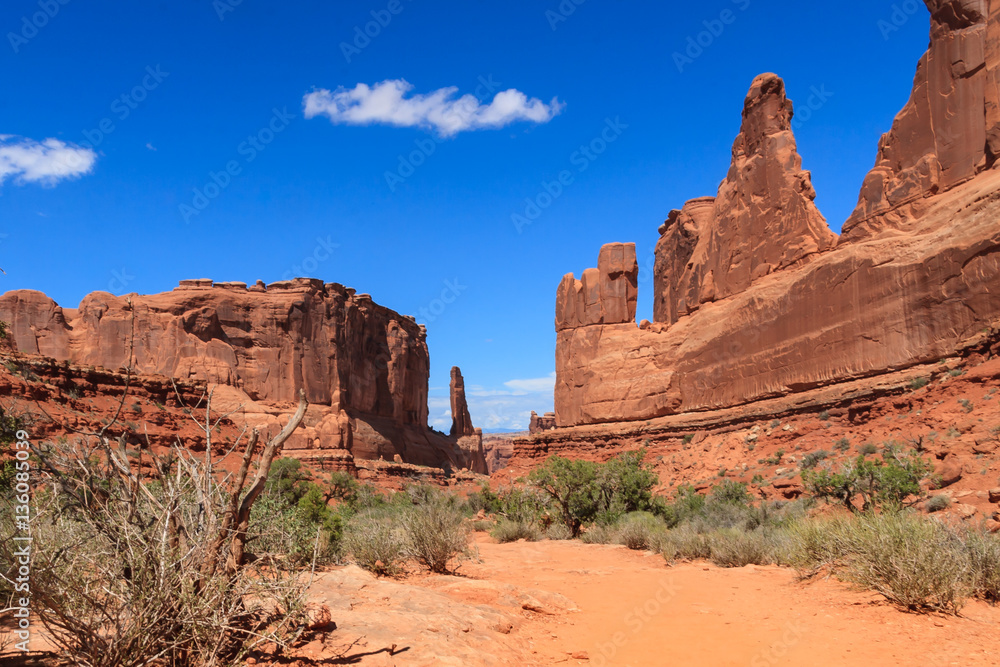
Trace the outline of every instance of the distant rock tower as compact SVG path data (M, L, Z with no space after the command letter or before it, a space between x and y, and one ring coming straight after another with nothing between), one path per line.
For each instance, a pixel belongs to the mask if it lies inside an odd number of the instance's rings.
M466 398L464 380L460 368L456 366L451 369L450 394L453 423L450 434L454 437L476 435L476 430L473 425Z

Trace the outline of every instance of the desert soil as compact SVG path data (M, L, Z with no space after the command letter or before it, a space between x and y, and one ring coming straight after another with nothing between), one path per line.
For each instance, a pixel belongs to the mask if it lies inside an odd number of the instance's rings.
M801 583L792 570L770 566L723 569L701 562L667 566L660 556L611 546L552 541L498 545L478 533L479 563L465 563L457 576L415 575L398 581L377 580L355 568L341 568L320 575L312 595L328 604L338 628L323 640L316 640L296 656L305 664L418 665L750 665L995 665L1000 654L1000 609L978 602L969 603L960 618L901 612L874 594L855 591L842 582L825 578Z

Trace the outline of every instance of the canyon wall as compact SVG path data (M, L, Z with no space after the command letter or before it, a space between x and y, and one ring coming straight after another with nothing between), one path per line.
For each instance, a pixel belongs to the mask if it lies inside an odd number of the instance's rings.
M311 404L304 425L287 444L290 450L346 450L361 459L400 458L409 463L486 471L481 448L427 428L429 361L425 327L373 302L371 297L338 284L301 278L272 284L214 283L209 280L184 281L170 293L121 297L98 291L84 298L77 309L63 309L42 293L22 289L0 296L0 320L9 322L10 336L19 352L113 370L132 366L137 373L204 382L217 386L213 399L220 409L239 411L252 426L275 427L286 409L292 409L301 388Z
M780 78L768 73L754 80L744 104L742 129L734 144L731 168L716 197L695 199L671 214L660 230L654 273L654 323L634 324L637 267L633 244L610 244L601 249L597 268L585 271L580 281L568 274L557 289L556 417L559 427L656 418L676 414L722 409L894 371L960 352L1000 317L1000 170L993 168L1000 141L997 74L1000 69L1000 0L926 0L932 14L931 46L918 67L912 98L880 143L876 167L865 180L858 206L838 240L816 208L809 172L803 171L791 127L793 109Z

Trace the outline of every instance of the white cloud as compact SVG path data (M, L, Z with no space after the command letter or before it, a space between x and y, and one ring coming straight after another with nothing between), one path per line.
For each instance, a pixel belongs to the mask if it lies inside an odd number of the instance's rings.
M51 138L39 142L28 138L9 135L0 135L0 185L8 178L14 178L17 183L40 183L46 185L53 185L60 180L78 177L91 171L98 157L92 150L80 147Z
M305 118L325 115L335 124L361 125L382 124L400 127L421 127L434 129L442 136L452 136L463 131L500 128L518 121L545 123L560 113L564 106L555 97L548 105L515 89L498 92L489 104L483 104L471 93L457 98L458 89L454 87L442 88L427 94L406 96L414 87L405 80L387 80L372 86L360 83L351 90L341 87L334 91L319 89L304 96Z
M472 385L467 387L467 400L474 425L485 430L504 429L527 430L532 410L542 414L553 410L555 373L543 378L511 380L503 383L504 388L490 388ZM431 396L429 402L430 425L440 431L448 432L451 427L450 399L446 396Z
M527 392L550 392L554 391L556 376L555 371L548 376L541 378L518 380L511 380L504 383L509 388L516 391Z

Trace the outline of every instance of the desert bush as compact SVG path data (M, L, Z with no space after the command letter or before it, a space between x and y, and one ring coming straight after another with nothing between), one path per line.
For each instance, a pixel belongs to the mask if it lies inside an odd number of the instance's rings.
M651 493L659 479L653 469L644 463L645 450L624 453L603 464L580 461L572 461L556 456L551 457L542 467L532 471L528 479L532 486L545 494L552 505L558 518L572 533L574 537L579 536L583 526L595 521L609 526L628 513L638 511L665 512L665 504Z
M974 594L988 601L995 603L1000 602L1000 537L980 530L968 530L963 537L967 553L970 559L971 575L971 587Z
M916 378L910 382L910 388L915 391L920 389L928 385L929 381L927 378L921 377L920 378Z
M563 541L573 539L572 532L564 524L558 523L554 523L547 528L544 533L546 539L554 541Z
M709 536L699 532L689 525L685 525L669 531L664 534L659 542L661 552L667 562L671 563L679 559L687 560L704 559L711 557L711 542Z
M211 447L199 458L180 448L132 465L123 439L115 443L100 435L68 443L44 443L33 450L41 464L37 476L41 488L34 494L32 602L50 642L68 663L98 667L168 664L174 667L233 664L264 643L286 646L304 629L302 586L283 560L245 551L251 510L265 487L273 457L301 421L307 404L302 396L298 411L283 431L268 442L261 453L257 448L257 432L252 433L238 472L224 476L211 458ZM0 538L0 563L14 563L11 541ZM255 457L260 465L254 478L247 477Z
M470 548L471 528L466 522L458 503L445 498L432 497L404 514L402 522L407 534L406 547L407 553L431 571L437 573L448 573L448 563L455 558L471 557L473 552Z
M660 482L655 470L643 463L647 452L643 450L624 453L597 467L594 492L595 508L595 518L599 523L613 524L627 514L634 512L661 512L664 504L652 495L652 490Z
M617 538L617 531L615 527L610 526L603 524L594 524L588 528L580 537L581 541L588 544L610 544L615 542Z
M506 543L513 542L523 539L527 541L537 541L541 538L541 533L538 527L533 524L514 521L507 519L500 519L490 532L491 537L501 543Z
M560 519L571 531L574 537L578 536L583 525L593 520L597 512L595 489L597 477L597 464L585 461L573 461L554 455L547 460L545 465L532 471L529 476L529 482L548 496L555 506Z
M818 451L811 452L805 455L800 462L800 468L803 470L807 470L815 467L816 465L830 456L829 452L825 450L816 450Z
M782 542L786 539L783 534L764 530L749 531L737 529L728 529L711 535L709 542L712 562L721 567L743 567L747 565L766 565L781 562Z
M344 548L358 566L381 576L395 576L401 572L407 553L407 531L403 524L401 513L388 510L368 509L360 512L349 520L344 531L343 542Z
M972 570L970 561L960 537L940 524L904 513L889 513L880 515L863 515L841 525L841 546L847 554L844 573L849 581L878 592L892 602L910 611L927 609L957 614L972 591Z
M923 494L919 481L928 477L934 467L916 452L902 453L894 446L886 446L881 459L869 460L862 455L842 466L838 472L833 472L829 467L817 470L803 470L802 477L806 488L817 497L840 502L852 512L871 511L885 507L897 509L908 496ZM855 504L855 497L859 497L862 504L860 510Z
M673 528L688 521L702 512L706 503L705 496L698 494L692 486L682 486L677 489L672 503L667 505L663 514L669 528Z
M642 550L651 549L661 541L660 533L665 532L666 528L665 524L653 515L645 512L635 512L626 515L614 528L617 542L633 550Z
M932 497L925 503L925 508L928 512L932 513L944 510L951 506L952 502L950 498L946 495L941 494Z

